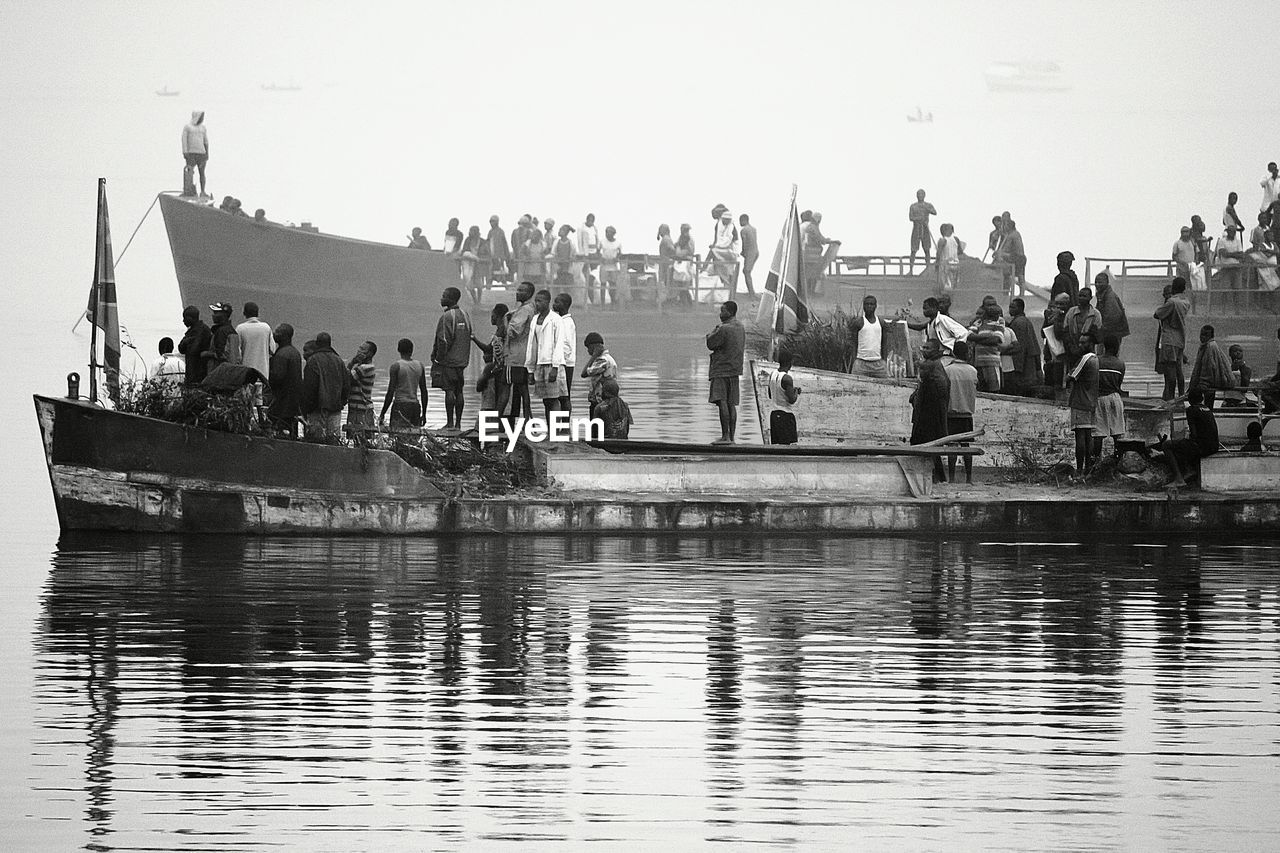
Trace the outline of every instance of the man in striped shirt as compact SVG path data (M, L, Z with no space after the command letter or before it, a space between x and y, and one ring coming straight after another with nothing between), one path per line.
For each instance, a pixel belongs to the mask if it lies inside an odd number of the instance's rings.
M372 362L378 348L373 341L365 341L346 365L351 377L351 383L347 408L347 427L351 430L373 429L375 426L372 408L372 393L375 381L376 367Z

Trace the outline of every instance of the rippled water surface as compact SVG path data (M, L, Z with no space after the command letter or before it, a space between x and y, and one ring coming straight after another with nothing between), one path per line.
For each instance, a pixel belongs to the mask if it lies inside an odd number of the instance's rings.
M31 741L4 743L23 780L10 785L23 819L15 826L21 848L213 850L282 849L751 849L1261 849L1274 847L1280 797L1280 546L1258 544L1032 544L924 539L550 538L417 541L63 537L56 548L32 629Z

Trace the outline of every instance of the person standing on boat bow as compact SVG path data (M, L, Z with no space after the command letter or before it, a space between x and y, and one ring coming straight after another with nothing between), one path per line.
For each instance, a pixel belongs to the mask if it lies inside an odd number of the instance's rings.
M272 333L276 348L270 359L268 383L272 393L272 399L267 411L268 420L277 433L286 433L291 438L297 438L297 421L300 411L302 388L302 356L293 344L294 329L289 323L280 323Z
M709 402L717 407L722 434L713 444L731 444L735 442L737 412L740 396L740 379L743 369L745 346L745 330L737 317L737 303L731 300L723 303L720 308L720 324L706 336L706 344L710 354L709 379L710 385Z
M307 436L310 440L327 442L337 437L341 430L341 411L348 402L351 378L341 357L333 350L331 336L327 331L316 334L314 352L306 357L303 369L302 412L305 419Z
M445 431L460 430L464 403L463 391L464 373L470 361L473 332L469 316L459 306L461 291L455 287L446 287L441 294L440 305L445 309L437 324L431 356L432 386L444 390L446 417Z
M876 315L877 299L872 295L866 295L863 300L863 309L861 314L850 322L849 329L855 340L855 358L851 371L854 375L878 378L888 378L888 356L890 344L886 321Z
M910 251L909 274L913 273L914 261L917 252L923 249L925 267L928 267L931 262L932 235L929 226L929 216L938 214L933 204L925 201L926 193L924 189L918 189L916 195L916 202L910 205L908 217L912 225L910 241Z
M184 127L182 135L183 154L188 174L193 169L198 170L201 197L207 196L206 179L206 168L209 152L207 128L204 124L205 111L192 111L191 122ZM186 188L184 180L184 192Z

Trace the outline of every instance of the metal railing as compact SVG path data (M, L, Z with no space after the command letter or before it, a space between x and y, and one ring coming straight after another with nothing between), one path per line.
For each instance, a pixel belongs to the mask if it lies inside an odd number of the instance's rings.
M697 254L685 260L644 253L626 253L609 262L598 255L576 256L569 261L547 259L543 261L515 260L507 266L499 266L489 259L471 261L457 258L460 287L478 304L489 294L512 295L520 281L531 281L536 288L567 292L574 297L574 310L645 305L660 310L676 310L683 306L732 298L718 275L721 270L736 283L741 263L721 264ZM468 264L472 266L470 280L462 280ZM681 272L689 274L689 280L681 281Z
M1168 259L1102 258L1085 257L1085 274L1081 284L1091 283L1096 273L1110 266L1114 279L1113 286L1122 301L1136 301L1140 295L1158 302L1161 289L1176 276L1181 275L1188 280L1187 294L1195 313L1239 314L1280 313L1280 273L1274 260L1262 261L1247 256L1243 259L1222 261L1212 260L1188 266Z

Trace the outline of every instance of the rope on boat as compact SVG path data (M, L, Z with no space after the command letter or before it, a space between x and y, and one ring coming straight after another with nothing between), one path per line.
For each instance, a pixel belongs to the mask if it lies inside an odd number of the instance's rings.
M133 231L130 237L115 259L115 266L118 267L140 229L151 212L157 203L159 198L162 193L157 193L147 210L142 217Z

